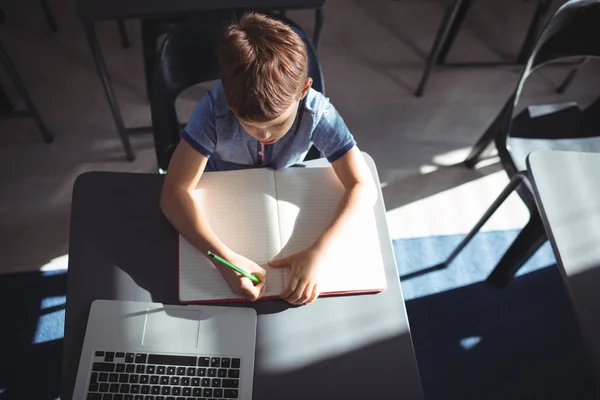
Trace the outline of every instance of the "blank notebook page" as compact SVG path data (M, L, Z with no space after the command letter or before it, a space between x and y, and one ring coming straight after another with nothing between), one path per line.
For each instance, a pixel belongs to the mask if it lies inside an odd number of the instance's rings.
M203 174L197 189L194 193L194 198L201 205L203 212L215 234L231 249L257 263L267 270L267 291L264 296L277 296L283 289L283 271L268 267L267 263L278 255L281 248L280 242L277 204L275 197L274 175L272 171L260 169L230 172L212 172ZM201 252L180 236L179 263L180 301L185 302L193 301L238 299L242 297L234 295L216 268Z
M333 168L293 168L276 172L275 177L279 211L282 251L284 256L311 245L331 222L344 191L343 186L335 174ZM375 221L373 209L370 208L356 215L341 236L329 250L320 271L319 279L321 292L377 291L385 288L386 282L377 227ZM287 280L289 270L283 277Z

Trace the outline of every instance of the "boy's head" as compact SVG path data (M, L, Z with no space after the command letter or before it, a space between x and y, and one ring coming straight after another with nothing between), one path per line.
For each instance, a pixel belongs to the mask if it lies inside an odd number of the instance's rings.
M227 27L219 47L219 71L228 105L248 133L263 143L271 143L282 137L290 128L294 121L299 101L306 95L312 83L312 79L307 77L308 65L308 58L304 41L289 26L282 22L257 13L246 13L238 22Z

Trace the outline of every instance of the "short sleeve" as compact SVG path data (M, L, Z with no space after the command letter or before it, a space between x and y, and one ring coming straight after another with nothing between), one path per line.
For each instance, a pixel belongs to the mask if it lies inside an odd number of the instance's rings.
M331 163L342 157L357 144L342 118L332 104L328 102L312 134L312 140L315 146L320 152Z
M196 150L208 158L215 151L216 145L216 118L212 98L208 91L198 103L193 112L186 126L180 136L185 140Z

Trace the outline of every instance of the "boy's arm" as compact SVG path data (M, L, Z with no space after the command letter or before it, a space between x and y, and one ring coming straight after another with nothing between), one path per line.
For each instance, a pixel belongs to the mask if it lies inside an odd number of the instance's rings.
M204 254L209 250L214 252L236 265L258 276L264 283L264 270L251 261L242 256L235 253L224 244L215 234L204 215L202 209L192 196L192 192L197 186L206 166L208 158L191 147L185 140L181 140L172 156L166 176L164 181L160 199L160 204L162 211L174 227L183 237ZM262 283L255 287L248 278L242 278L231 270L220 265L215 265L228 283L234 293L245 296L250 300L256 300L265 291Z
M358 148L355 146L343 156L332 163L335 172L345 188L345 192L339 203L332 219L328 226L309 248L302 250L282 259L275 260L269 264L274 267L291 266L292 273L285 289L281 295L287 301L294 304L302 304L314 301L318 297L319 292L316 280L319 263L328 248L344 230L357 210L366 207L372 207L377 198L377 191L367 164Z

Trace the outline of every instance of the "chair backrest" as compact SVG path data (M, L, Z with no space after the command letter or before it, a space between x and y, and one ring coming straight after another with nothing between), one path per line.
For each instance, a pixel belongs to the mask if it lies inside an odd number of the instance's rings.
M523 88L528 77L537 70L547 64L562 60L571 60L579 58L600 58L600 0L571 0L564 4L547 23L530 54L519 79L517 87L494 122L495 129L499 130L495 137L496 146L503 166L511 177L519 171L507 147L507 138L511 133L514 111L519 101Z
M179 94L186 89L199 83L218 79L218 64L216 55L217 45L223 31L228 22L214 18L215 19L192 20L182 23L168 33L157 55L157 60L151 93L151 111L156 154L159 168L166 170L173 151L179 141L180 127L175 107L175 101ZM313 80L313 88L324 94L324 82L321 69L316 52L310 40L300 27L288 19L278 15L270 15L270 17L278 19L284 22L294 30L303 40L307 49L309 63L308 74Z

